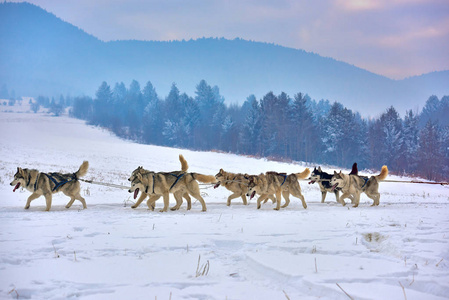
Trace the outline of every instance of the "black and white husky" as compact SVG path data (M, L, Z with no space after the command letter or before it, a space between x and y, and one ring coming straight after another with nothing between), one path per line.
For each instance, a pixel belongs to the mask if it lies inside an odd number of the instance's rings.
M327 172L322 171L321 167L318 167L318 169L315 167L309 179L310 180L309 184L313 184L316 182L318 183L321 191L322 195L321 203L324 203L327 193L327 192L331 192L335 194L337 203L338 202L340 202L339 197L339 193L341 189L342 188L338 188L332 189L332 184L331 186L330 181L333 176L333 174L325 173ZM350 174L355 175L359 174L358 173L357 163L353 163L352 170Z

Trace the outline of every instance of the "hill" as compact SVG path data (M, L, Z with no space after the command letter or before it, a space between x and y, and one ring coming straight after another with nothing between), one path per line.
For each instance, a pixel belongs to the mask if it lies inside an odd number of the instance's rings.
M308 93L314 100L327 99L340 102L364 115L374 115L383 111L392 104L402 113L407 109L422 107L429 96L435 94L440 97L444 94L449 94L449 71L436 72L403 80L393 80L367 71L349 64L300 50L270 44L237 39L233 40L206 38L196 40L164 42L154 41L122 41L104 42L36 6L26 3L0 3L0 37L2 44L0 63L0 84L5 84L17 94L35 96L39 94L52 95L67 94L76 95L81 94L94 95L102 80L112 84L123 81L128 84L134 79L143 84L150 80L161 96L167 95L172 83L176 82L180 90L193 96L196 85L203 79L218 87L228 103L242 103L251 93L260 98L271 90L277 94L283 91L292 96L298 92Z

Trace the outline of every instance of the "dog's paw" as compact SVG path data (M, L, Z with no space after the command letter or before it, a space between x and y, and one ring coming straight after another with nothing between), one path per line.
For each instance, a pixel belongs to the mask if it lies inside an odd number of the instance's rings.
M29 209L30 207L30 205L28 205L23 208L25 209Z

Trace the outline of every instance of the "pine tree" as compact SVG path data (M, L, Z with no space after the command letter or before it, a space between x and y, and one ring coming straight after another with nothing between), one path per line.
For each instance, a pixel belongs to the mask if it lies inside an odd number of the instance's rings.
M421 131L419 137L419 147L417 152L419 173L426 178L430 180L437 180L442 178L442 169L441 167L444 163L444 155L442 151L441 138L440 131L437 125L433 122L430 119L425 126Z
M94 125L98 125L102 126L109 127L110 123L110 107L112 100L112 93L110 87L106 82L102 82L96 93L96 97L94 101L93 108L92 120L91 121Z
M278 100L272 91L264 96L260 102L261 112L261 143L263 146L261 149L261 154L264 156L276 155L278 147L277 142L278 138L277 136L279 132L278 129L279 117L281 114L279 108L277 104Z
M141 90L140 85L136 80L133 80L130 85L127 94L127 98L125 102L127 110L126 119L125 123L129 129L129 134L130 138L137 139L140 135L141 137L142 120L144 112L144 109Z
M149 80L143 90L143 103L146 104L143 112L142 121L142 139L147 143L158 144L162 144L163 140L162 135L162 129L164 124L163 115L163 105L160 100L155 89Z
M220 144L221 136L220 137L221 130L221 126L223 122L225 107L223 103L224 99L220 96L218 87L211 88L205 80L201 80L199 84L197 85L195 93L196 95L195 100L198 105L200 113L198 128L198 132L201 135L196 137L197 142L201 149L208 150L213 148Z
M442 131L441 132L441 139L440 139L443 158L442 169L442 175L444 180L447 181L449 180L449 125L445 127L444 127Z
M244 115L244 120L242 125L242 129L239 136L240 144L240 148L242 153L249 154L260 154L260 134L261 112L260 108L259 103L254 95L250 95L247 99L242 106L242 110Z
M301 93L299 93L294 96L294 100L291 109L291 127L289 130L289 136L291 137L292 151L291 157L296 160L307 161L316 160L320 154L318 149L320 149L319 144L320 135L317 134L318 130L309 107L307 105L308 99Z
M418 138L419 134L418 123L418 115L414 114L412 110L406 112L403 123L403 145L400 151L401 154L399 158L399 170L401 170L405 173L406 172L415 172L417 169L417 161L416 157L418 148Z
M196 139L198 135L197 132L199 120L199 109L198 105L193 98L189 97L187 94L183 93L180 97L181 104L183 109L183 114L181 125L182 123L183 132L182 137L183 141L182 145L186 147L190 147L197 148L197 143Z
M389 166L390 170L394 170L398 171L399 167L399 160L403 141L402 130L402 122L396 110L391 106L386 112L382 114L380 118L380 122L383 133L383 137L380 143L381 147L380 148L383 160L382 160L381 164L385 164Z
M433 120L435 123L435 115L439 110L440 106L440 102L437 96L433 95L428 98L419 118L419 122L420 128L422 128L427 124L429 120Z

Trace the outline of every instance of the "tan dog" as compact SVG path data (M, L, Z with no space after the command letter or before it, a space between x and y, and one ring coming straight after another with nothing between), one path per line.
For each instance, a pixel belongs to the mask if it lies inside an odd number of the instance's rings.
M147 202L147 204L150 203L149 209L154 210L154 202L158 200L162 195L152 195L146 194L143 189L142 192L137 202L131 208L137 208L147 196L151 198ZM175 210L179 209L182 204L182 197L186 198L187 204L187 210L191 210L191 199L188 192L179 195L179 191L176 195L174 195L177 202L176 206L172 207L171 210ZM177 176L183 173L187 172L189 167L187 162L181 153L179 158L181 165L181 171L177 171L169 172ZM136 177L138 173L143 175L151 171L149 171L144 169L144 168L140 166L134 170L131 175L128 181L132 182Z
M86 174L89 166L88 162L84 161L77 172L69 174L55 173L43 173L33 169L26 169L18 168L13 181L9 184L14 187L14 191L21 186L33 193L28 197L25 209L29 208L31 202L43 195L46 200L46 211L50 210L52 202L52 194L59 192L62 192L71 198L70 202L65 206L69 209L76 199L82 203L84 209L87 208L85 200L80 194L80 186L79 179Z
M227 199L227 206L231 206L231 200L236 198L241 197L244 205L247 205L246 193L248 189L249 177L250 175L246 174L225 172L222 168L215 176L217 183L213 188L217 188L221 185L233 193ZM267 195L267 197L271 199L274 204L275 200L274 195Z
M265 200L270 194L276 195L276 206L275 210L279 210L281 207L281 194L285 197L286 203L282 207L283 208L287 207L290 202L289 195L291 194L296 197L300 198L301 201L304 208L308 208L303 196L301 190L298 180L307 178L310 172L310 171L307 167L303 172L290 174L288 175L284 173L270 172L263 174L251 176L249 177L248 190L247 196L251 199L257 194L261 195L257 202L257 208L260 209L261 201Z
M173 173L168 173L160 172L156 173L151 171L144 174L137 173L136 178L131 183L130 193L134 192L134 198L136 198L140 190L145 191L145 195L150 195L147 205L149 206L162 196L164 201L164 208L159 211L164 212L168 210L169 200L169 193L173 193L178 203L181 203L180 196L187 192L192 196L200 201L202 205L202 211L207 211L204 199L201 197L199 188L198 181L205 183L215 183L216 181L214 176L206 175L195 173L183 173L177 176ZM137 207L142 201L138 202L134 205ZM179 209L176 205L173 209Z
M354 201L353 207L357 207L359 205L361 192L363 192L370 198L374 200L372 206L376 206L379 205L380 199L380 194L378 191L379 186L379 182L385 180L388 175L388 170L387 166L383 166L379 175L375 176L368 177L356 175L347 175L342 173L341 171L338 173L334 171L334 175L331 180L332 189L341 188L342 194L339 202L345 205L344 199L353 197Z
M196 173L186 173L188 166L187 162L181 154L179 157L181 164L181 171L167 172L158 172L148 171L140 167L133 171L131 177L127 180L131 181L131 187L129 192L134 192L134 198L135 200L140 190L143 191L138 201L131 208L135 208L139 206L144 199L148 196L147 205L150 209L154 209L154 204L162 195L164 202L164 208L160 211L167 211L169 202L169 193L173 193L177 203L171 210L178 210L182 203L182 197L185 197L188 203L188 211L191 207L191 200L189 194L201 202L203 211L206 211L206 206L203 198L201 197L199 187L197 180L204 183L215 183L216 181L214 176L204 175Z

